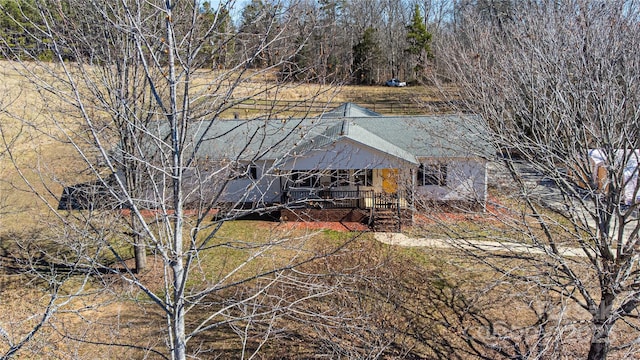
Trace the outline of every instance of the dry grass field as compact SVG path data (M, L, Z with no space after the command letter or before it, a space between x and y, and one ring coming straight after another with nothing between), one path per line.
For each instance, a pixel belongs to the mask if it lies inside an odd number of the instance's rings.
M463 346L459 331L470 322L477 321L474 311L480 311L501 325L516 328L535 322L536 305L529 302L533 289L516 289L508 284L495 285L494 275L453 250L395 248L375 242L369 234L294 226L287 224L242 221L225 223L217 237L221 240L240 239L259 243L268 239L295 239L285 248L273 250L236 275L247 276L280 263L294 249L303 249L311 253L323 253L343 243L349 243L334 257L308 264L303 270L309 273L340 273L343 277L328 277L322 281L334 281L344 287L332 298L313 301L296 310L333 312L339 310L355 319L350 333L338 333L345 342L381 343L389 339L427 358L436 356L433 349L440 337L449 337L455 346ZM13 252L47 250L47 237L62 236L53 224L56 215L53 210L65 184L87 180L83 163L65 137L72 136L77 122L65 104L60 102L43 88L27 81L16 72L11 63L0 61L0 127L3 143L0 149L0 264L9 265ZM162 356L144 348L166 351L166 319L142 292L113 275L89 276L85 274L67 279L61 293L69 299L19 354L17 358L66 359L154 359ZM444 99L439 90L427 87L396 88L369 86L326 87L309 84L290 84L280 89L262 89L269 86L269 77L237 90L241 94L259 94L254 104L278 103L290 117L310 105L290 106L315 96L312 114L319 108L336 106L348 100L384 113L431 111L429 105ZM47 302L48 285L32 275L24 276L7 265L0 276L0 325L11 329L11 335L23 335L36 322ZM262 350L260 358L313 358L313 349L324 341L308 329L314 319L301 316L297 322L283 316L270 324L280 329ZM203 358L236 359L243 350L258 346L257 336L244 343L239 328L224 326L191 339ZM247 254L240 250L227 249L202 256L188 284L196 290L200 284L213 281L246 258ZM139 277L146 286L162 291L163 266L152 253L149 268ZM486 217L455 218L458 225L477 232L492 226L496 214L491 213ZM574 332L567 335L564 345L577 356L585 356L585 333ZM226 111L222 116L254 116L264 110L258 106L244 104ZM583 311L571 306L558 321L579 322L587 317ZM212 295L211 304L239 295L232 289ZM203 306L194 310L195 320L210 310ZM205 93L210 84L203 80L194 90ZM478 322L476 329L483 332L490 324ZM428 226L414 231L437 231L437 226ZM71 297L81 287L84 295ZM68 126L57 127L53 119ZM0 354L7 348L1 341ZM265 329L256 325L255 333ZM285 293L293 289L278 289Z
M62 190L62 184L78 183L88 179L83 171L86 166L78 156L69 141L83 122L75 114L71 97L66 103L43 86L44 82L55 84L61 81L37 69L29 69L39 78L39 83L35 83L22 76L16 68L18 64L0 60L0 128L2 132L2 148L11 147L11 153L0 149L0 227L6 230L19 229L26 223L33 224L35 213L42 214L49 212L43 200L54 206ZM284 84L276 89L273 84L273 76L269 74L256 74L254 80L241 85L236 90L238 97L254 95L251 103L244 102L224 112L220 116L230 118L239 114L242 118L258 116L274 106L280 111L279 116L308 116L339 105L344 102L355 102L384 113L392 112L398 114L430 111L428 104L442 99L439 89L424 87L393 88L382 86L325 86L313 84ZM204 72L195 80L192 93L203 98L212 88L211 82L222 76L215 72ZM44 196L44 200L36 198L33 190ZM59 74L61 69L52 66L53 73ZM21 172L17 172L13 162L21 168ZM224 85L217 91L225 90Z
M0 324L5 329L10 329L11 339L20 339L39 321L47 304L50 287L42 277L22 274L16 260L28 253L37 262L46 251L57 252L56 243L64 239L64 230L56 224L73 220L57 218L63 214L54 211L64 185L88 180L84 162L78 156L69 139L74 138L81 124L70 104L51 94L43 84L29 81L16 71L14 63L0 61L0 128L3 141L0 152L0 263L3 267L0 277L0 313L5 314ZM132 344L164 351L165 319L142 293L134 287L123 283L114 276L88 276L84 274L65 279L60 290L63 300L57 312L18 355L19 358L66 359L87 359L158 358L157 354L126 346L105 346L101 344ZM256 94L255 100L264 103L281 102L287 116L297 116L303 108L290 105L313 97L313 111L351 101L365 104L384 103L415 105L421 101L432 101L437 91L423 88L342 87L290 84L271 90L268 77L254 81L237 88L238 96ZM356 233L331 231L280 224L253 222L232 222L225 225L218 234L218 239L240 239L259 242L263 239L292 238L296 243L288 242L288 246L312 252L323 252L351 239ZM198 271L193 272L189 285L197 289L199 283L214 281L216 274L224 274L248 255L239 250L226 250L211 253L199 259ZM216 349L225 358L237 358L243 344L230 328L223 327L197 340L204 349ZM365 250L378 249L370 254L377 262L389 256L388 249L365 237L345 250L346 262L335 261L332 271L354 263L353 257ZM236 275L240 277L279 264L291 250L283 249L268 253ZM162 291L163 265L151 254L149 269L139 277L146 286ZM231 117L237 114L256 117L263 109L236 107L221 115ZM216 78L216 73L203 74L202 83L194 85L194 92L205 94L210 86L206 74ZM266 357L279 357L283 350L270 345ZM44 72L37 76L49 83L59 82ZM7 350L6 343L0 341L0 354ZM107 262L111 260L108 253L98 253ZM80 290L84 294L79 297L71 296ZM362 269L377 264L362 264ZM235 295L223 292L218 297ZM312 351L308 349L299 349L300 353Z

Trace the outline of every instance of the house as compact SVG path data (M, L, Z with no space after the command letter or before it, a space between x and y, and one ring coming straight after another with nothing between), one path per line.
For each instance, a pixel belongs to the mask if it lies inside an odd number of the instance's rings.
M440 204L485 206L487 194L487 159L494 152L488 143L479 117L470 115L384 116L351 103L346 103L315 118L254 121L231 120L219 122L211 141L205 141L199 151L199 158L216 159L221 164L232 162L240 174L227 184L220 200L226 203L242 204L251 209L275 204L293 208L335 209L340 208L374 209L379 208L408 209L436 203Z
M408 212L435 204L475 206L483 207L487 197L487 159L494 151L487 141L481 118L474 115L385 116L351 103L346 103L317 117L244 120L219 120L192 122L186 138L199 140L198 145L192 147L193 167L189 179L202 190L188 194L187 203L199 201L203 198L215 198L219 206L229 208L244 208L250 211L261 209L279 209L287 212L286 218L304 217L321 218L330 214L343 218L356 209L370 218L373 211ZM203 178L218 180L204 185ZM157 131L161 134L167 132L160 126Z

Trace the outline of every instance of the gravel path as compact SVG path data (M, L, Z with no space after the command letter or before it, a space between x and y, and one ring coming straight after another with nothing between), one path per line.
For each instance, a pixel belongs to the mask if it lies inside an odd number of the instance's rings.
M376 240L386 244L409 247L453 248L457 248L467 250L474 250L496 252L505 252L531 254L542 254L547 253L543 248L512 242L477 241L469 240L441 239L415 238L408 237L401 233L383 233L379 232L374 235ZM571 257L587 257L581 248L560 247L558 250L561 255Z
M413 247L450 248L495 252L506 252L526 254L539 254L552 253L551 249L513 242L504 242L469 240L422 238L412 238L400 233L375 233L375 239L383 243L400 246ZM552 208L563 208L565 204L560 192L552 181L546 178L524 163L515 164L523 178L528 196L532 196L540 203ZM490 176L495 185L506 191L521 191L512 187L512 180L500 163L490 162L489 167ZM559 247L558 251L562 256L571 257L586 257L587 255L583 249L574 247ZM636 219L625 226L624 239L626 241L640 220ZM592 218L585 214L584 218L589 227L596 228ZM587 211L577 206L578 211ZM618 225L613 223L615 234L615 229ZM611 249L614 254L617 250Z

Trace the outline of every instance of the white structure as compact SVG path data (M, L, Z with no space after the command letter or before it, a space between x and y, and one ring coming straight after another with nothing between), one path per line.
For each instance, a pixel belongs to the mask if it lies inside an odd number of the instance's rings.
M240 204L281 204L323 207L354 207L365 208L394 205L404 207L424 201L449 202L469 202L483 206L487 196L487 171L485 158L492 155L492 148L486 143L481 120L478 116L460 115L407 116L383 116L354 104L346 103L335 109L315 118L276 120L220 120L209 130L213 132L197 151L198 165L209 160L212 168L228 167L231 180L225 186L221 202ZM201 129L208 128L208 123L194 124L194 138Z
M487 196L487 158L492 156L492 149L487 142L480 117L465 115L402 116L383 116L354 104L347 103L318 117L299 119L210 120L190 123L186 134L184 158L189 160L186 170L185 204L261 209L308 207L319 209L338 208L362 209L419 207L430 202L444 203L453 202L484 206ZM165 123L157 122L158 128L145 134L142 147L150 164L158 161L157 171L146 174L150 186L140 185L144 194L137 200L140 207L157 207L165 200L172 189L159 190L158 185L168 183L161 163L171 157L171 148L165 140L169 133ZM59 207L67 209L127 207L122 200L110 198L115 192L106 190L103 183L87 183L65 188ZM125 156L116 148L113 155L117 160Z

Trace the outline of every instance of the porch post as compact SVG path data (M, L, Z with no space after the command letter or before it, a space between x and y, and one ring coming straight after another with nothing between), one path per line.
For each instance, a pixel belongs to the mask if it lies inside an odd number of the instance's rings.
M357 200L357 205L358 209L362 209L361 200L362 202L362 197L360 193L360 189L361 183L358 179L358 181L356 181L356 186L357 190L356 194Z
M399 233L401 232L402 220L401 216L402 216L400 205L401 202L400 197L400 192L396 192L396 200L397 204L396 205L397 209L398 223L397 232Z
M416 207L415 206L415 200L416 182L417 174L414 168L410 168L411 184L411 200L410 198L411 204L411 223L414 224L415 218Z

